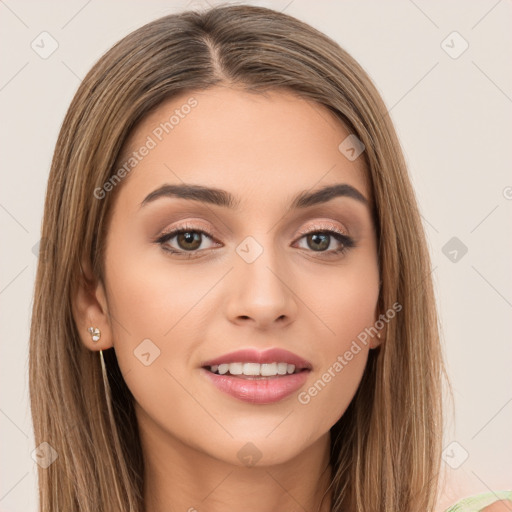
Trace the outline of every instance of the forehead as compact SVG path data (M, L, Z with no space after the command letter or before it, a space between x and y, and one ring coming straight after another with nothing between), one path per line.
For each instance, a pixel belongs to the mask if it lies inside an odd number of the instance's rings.
M254 93L228 87L214 87L206 90L186 92L164 102L142 120L132 133L125 146L120 162L126 161L143 146L152 147L137 163L124 183L135 193L150 190L165 183L191 183L226 189L239 197L251 192L259 195L260 200L275 200L281 195L292 196L296 190L312 189L332 183L348 183L356 187L367 197L372 197L367 183L367 173L362 156L353 161L348 160L338 147L351 134L341 121L326 107L285 90L277 90Z

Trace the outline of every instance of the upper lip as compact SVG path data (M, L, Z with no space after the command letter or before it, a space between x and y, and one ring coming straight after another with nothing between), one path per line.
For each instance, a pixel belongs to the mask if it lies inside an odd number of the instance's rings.
M260 351L248 348L228 353L214 359L206 361L201 364L202 367L208 367L216 365L240 362L267 363L280 362L295 365L296 370L306 369L311 370L312 366L310 362L287 350L278 348L269 349L264 351Z

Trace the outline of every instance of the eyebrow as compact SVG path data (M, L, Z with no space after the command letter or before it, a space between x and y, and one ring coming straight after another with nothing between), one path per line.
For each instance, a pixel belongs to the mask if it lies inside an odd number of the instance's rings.
M169 197L197 201L231 209L236 210L240 204L240 200L225 190L190 184L167 184L160 187L147 195L140 205L142 207L160 198ZM348 184L339 183L334 185L326 186L318 190L311 192L308 190L303 191L293 197L289 207L291 209L303 209L326 202L338 197L346 197L351 198L369 206L368 200L359 190Z

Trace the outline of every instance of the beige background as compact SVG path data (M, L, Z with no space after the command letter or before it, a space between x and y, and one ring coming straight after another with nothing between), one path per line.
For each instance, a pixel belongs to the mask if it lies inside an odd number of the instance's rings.
M439 302L445 354L455 393L454 422L447 418L444 438L447 491L439 510L463 496L493 490L512 489L512 344L511 227L512 189L511 163L512 57L511 3L505 0L459 1L394 0L390 1L337 1L277 0L273 2L246 2L273 7L302 19L334 38L362 64L375 82L389 108L401 140L419 202L432 255L432 270ZM40 226L47 175L60 124L82 77L110 46L132 30L157 17L189 7L206 6L206 2L72 0L47 2L0 0L0 97L2 146L0 204L1 247L0 276L0 454L0 511L24 512L37 510L36 464L31 457L34 446L28 399L28 332ZM30 47L46 37L45 49L51 48L49 36L40 36L46 30L59 46L46 60ZM470 45L460 56L465 41ZM462 257L461 244L468 248Z

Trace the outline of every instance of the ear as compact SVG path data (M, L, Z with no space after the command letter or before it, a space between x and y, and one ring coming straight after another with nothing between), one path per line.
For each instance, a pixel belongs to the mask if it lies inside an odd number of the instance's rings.
M103 283L96 277L87 263L83 261L81 267L82 271L72 299L72 309L73 315L81 341L89 349L95 351L103 350L113 347L111 326L106 293ZM87 330L91 327L99 329L100 333L100 339L95 342L91 333Z

